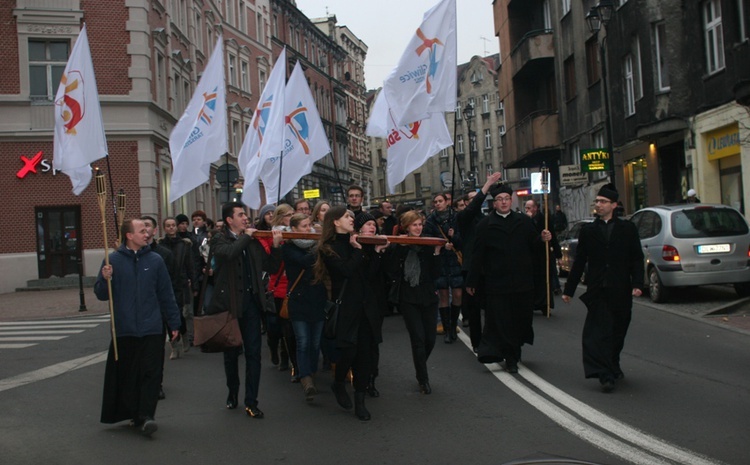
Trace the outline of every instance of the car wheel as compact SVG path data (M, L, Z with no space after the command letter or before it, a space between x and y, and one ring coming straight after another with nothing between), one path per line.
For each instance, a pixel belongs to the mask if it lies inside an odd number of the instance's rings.
M734 286L736 292L738 296L743 298L746 297L750 296L750 282L745 282L743 283L735 283Z
M666 301L668 292L662 283L655 268L652 267L649 271L648 278L649 276L649 290L650 298L653 302L658 303L662 303Z

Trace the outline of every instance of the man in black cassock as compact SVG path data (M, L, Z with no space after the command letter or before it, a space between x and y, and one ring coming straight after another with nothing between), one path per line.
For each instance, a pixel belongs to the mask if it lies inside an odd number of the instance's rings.
M616 381L624 376L620 364L620 355L631 319L632 297L641 295L644 282L643 255L637 229L633 223L614 216L618 195L613 185L609 184L601 188L595 199L595 207L598 219L581 229L576 256L562 296L564 303L570 303L585 267L588 262L587 291L581 297L588 310L582 336L584 372L586 378L598 378L603 392L612 392Z
M529 217L521 213L512 211L512 189L505 184L492 187L489 192L493 200L494 211L478 223L477 228L471 268L468 273L466 287L468 293L473 296L478 286L486 297L485 312L485 324L478 350L478 360L482 363L496 363L505 360L505 369L510 373L517 373L523 343L533 344L533 309L536 268L545 265L539 262L537 251L543 240L548 241L552 238L548 229L538 233Z

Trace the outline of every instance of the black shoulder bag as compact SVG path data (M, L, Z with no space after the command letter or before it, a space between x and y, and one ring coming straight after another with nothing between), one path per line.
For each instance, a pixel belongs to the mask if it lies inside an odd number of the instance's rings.
M324 336L329 339L335 339L337 332L337 323L339 315L339 308L342 302L342 299L348 280L347 278L343 284L338 296L335 301L327 300L325 307L325 315Z

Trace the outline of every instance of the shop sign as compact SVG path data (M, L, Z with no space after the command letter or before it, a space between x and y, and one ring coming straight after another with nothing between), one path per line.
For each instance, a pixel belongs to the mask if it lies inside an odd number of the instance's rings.
M548 194L550 191L550 173L547 171L546 189L543 189L542 180L542 172L535 172L530 174L531 190L531 194Z
M593 149L581 150L580 154L581 158L581 172L593 172L610 171L610 155L607 150L598 148L599 149Z
M309 190L305 190L303 191L303 195L305 199L312 199L319 198L320 196L320 190L318 189L313 189Z
M54 176L57 171L53 169L49 160L43 158L43 151L40 151L30 159L25 156L20 156L20 159L24 165L16 174L19 179L23 179L30 173L37 173L37 168L41 166L41 172L45 173L51 171Z
M581 172L581 168L577 165L559 165L560 175L560 186L575 186L588 183L588 174Z
M734 124L706 133L705 139L707 150L707 156L708 160L715 160L726 157L740 154L740 138L738 125Z

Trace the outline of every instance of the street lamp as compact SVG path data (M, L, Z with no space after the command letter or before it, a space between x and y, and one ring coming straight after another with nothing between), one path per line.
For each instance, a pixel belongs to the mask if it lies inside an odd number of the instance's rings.
M605 124L607 135L607 148L610 158L610 167L609 174L611 182L616 183L615 179L614 156L611 120L609 95L607 77L606 46L607 34L599 42L599 47L602 77L605 108ZM615 15L615 5L614 0L600 0L598 4L590 9L586 17L586 22L591 33L598 34L602 26L607 30L608 25Z
M476 132L471 129L471 121L475 115L475 105L470 101L466 106L463 111L464 116L467 122L468 135L469 161L470 159L469 168L470 173L467 173L467 180L471 177L471 173L478 172L477 162L478 162L477 158L476 143L477 145L476 136ZM469 182L469 187L477 187Z

